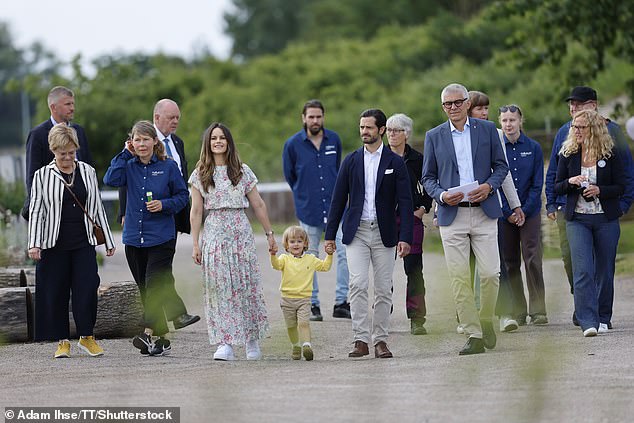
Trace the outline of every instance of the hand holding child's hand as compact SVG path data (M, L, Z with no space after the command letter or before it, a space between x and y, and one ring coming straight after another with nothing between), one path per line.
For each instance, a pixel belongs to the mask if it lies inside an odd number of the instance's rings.
M326 253L326 254L331 255L336 251L336 246L335 241L331 240L327 240L324 244L324 249Z

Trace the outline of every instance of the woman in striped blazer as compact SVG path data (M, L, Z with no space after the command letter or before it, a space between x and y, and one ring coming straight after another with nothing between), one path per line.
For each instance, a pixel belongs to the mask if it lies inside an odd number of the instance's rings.
M75 159L79 144L76 132L73 128L64 124L58 124L49 131L49 147L55 157L52 162L35 173L31 189L28 238L29 257L37 261L36 272L35 340L59 340L55 358L70 357L69 301L72 291L72 311L79 338L78 347L92 356L102 355L103 351L93 338L93 328L96 320L97 306L97 291L100 281L98 274L95 248L97 241L93 233L93 226L83 210L82 206L93 220L104 229L107 256L112 256L115 251L115 245L101 199L95 170L89 165Z

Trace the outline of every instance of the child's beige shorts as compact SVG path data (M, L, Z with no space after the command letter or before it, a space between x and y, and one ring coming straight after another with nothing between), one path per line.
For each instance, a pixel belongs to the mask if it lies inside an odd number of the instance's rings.
M297 327L298 322L308 322L310 317L311 309L311 301L310 297L304 298L291 298L281 297L280 305L287 328Z

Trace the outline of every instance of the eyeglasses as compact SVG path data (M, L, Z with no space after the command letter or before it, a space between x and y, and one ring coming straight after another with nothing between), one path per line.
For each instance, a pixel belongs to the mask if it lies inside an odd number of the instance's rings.
M397 134L400 133L405 132L405 129L391 128L387 128L387 132L389 133L393 133Z
M460 108L463 104L464 102L468 100L468 98L463 98L465 99L459 99L459 100L443 102L442 104L443 108L444 108L448 110L452 109L453 106L457 107L455 108Z
M520 116L522 116L522 114L521 110L518 106L514 105L507 105L499 108L499 113L511 112L512 113L519 113Z
M571 128L574 130L583 130L589 127L589 125L571 125Z

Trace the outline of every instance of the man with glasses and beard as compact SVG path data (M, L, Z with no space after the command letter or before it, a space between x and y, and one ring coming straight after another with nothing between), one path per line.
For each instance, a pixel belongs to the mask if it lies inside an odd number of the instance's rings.
M336 132L324 128L324 105L318 100L310 100L304 104L302 115L303 129L296 133L285 142L282 159L285 178L293 193L296 215L302 228L307 232L309 239L308 252L319 258L319 243L325 229L333 190L341 162L342 148L341 140ZM349 278L345 246L341 243L341 227L337 234L337 280L333 318L351 318L348 300L348 282ZM323 321L320 306L318 281L316 273L313 278L313 289L311 301L311 321Z
M500 265L497 238L497 219L503 216L495 191L499 189L508 172L508 168L495 123L467 117L470 104L468 90L460 84L451 84L442 89L441 100L443 109L448 117L448 121L428 131L425 137L423 171L423 187L438 203L437 218L450 277L456 309L469 341L458 354L465 355L483 353L485 348L492 349L496 344L496 337L492 322L498 293ZM479 314L476 307L470 276L469 257L470 247L475 254L481 282ZM457 187L465 187L457 190L449 190ZM474 188L466 188L469 184Z

